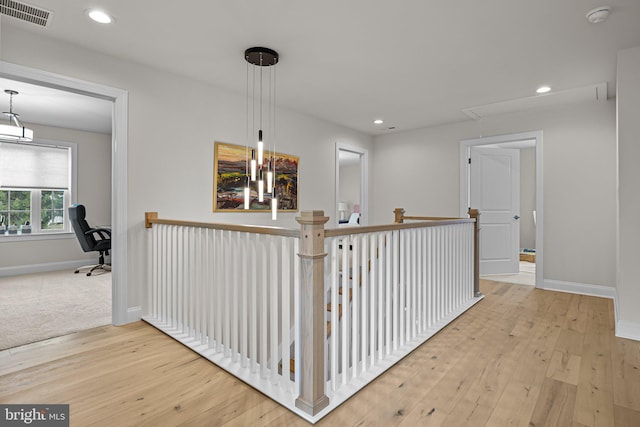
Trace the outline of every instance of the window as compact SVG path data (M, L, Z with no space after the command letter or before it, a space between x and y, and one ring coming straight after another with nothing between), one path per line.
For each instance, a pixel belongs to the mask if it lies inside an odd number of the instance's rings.
M71 228L67 216L67 208L75 198L74 195L76 144L49 141L36 143L18 143L0 142L0 242L3 236L19 236L65 232L70 232Z
M42 190L40 197L40 206L41 230L60 230L64 229L64 220L65 216L64 201L64 191L56 190Z
M0 224L6 224L7 226L13 224L24 224L31 219L30 215L31 209L31 196L30 191L22 191L0 190Z

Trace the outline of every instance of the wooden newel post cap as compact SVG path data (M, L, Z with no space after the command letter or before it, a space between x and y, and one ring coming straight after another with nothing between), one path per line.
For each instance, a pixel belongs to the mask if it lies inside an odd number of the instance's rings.
M330 218L324 215L324 211L320 210L313 210L311 211L303 211L299 217L296 217L296 221L301 224L325 224Z
M481 215L480 214L478 209L473 209L469 208L468 213L470 218L477 218Z
M405 211L403 208L396 208L394 209L395 219L394 223L403 223L404 218L403 218Z
M158 218L158 213L156 212L145 212L145 228L152 228L152 223L151 221Z

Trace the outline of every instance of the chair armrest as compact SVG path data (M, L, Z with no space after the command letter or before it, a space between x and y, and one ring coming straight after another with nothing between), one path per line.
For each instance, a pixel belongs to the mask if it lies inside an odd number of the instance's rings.
M109 240L111 237L111 231L110 229L102 228L92 228L83 233L86 235L97 233L100 237L103 240L108 238Z

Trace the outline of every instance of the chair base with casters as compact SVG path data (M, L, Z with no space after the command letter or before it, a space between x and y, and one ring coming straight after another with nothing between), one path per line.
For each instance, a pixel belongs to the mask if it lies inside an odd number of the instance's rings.
M97 264L93 264L85 266L79 267L73 272L76 274L80 272L80 271L88 268L90 270L85 274L90 277L95 270L100 270L104 272L111 272L111 264L104 263L104 255L109 255L108 251L106 253L101 253Z

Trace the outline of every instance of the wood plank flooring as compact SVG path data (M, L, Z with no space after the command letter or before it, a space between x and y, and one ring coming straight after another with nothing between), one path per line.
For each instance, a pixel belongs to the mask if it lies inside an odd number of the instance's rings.
M481 290L487 297L317 424L321 426L607 426L629 427L640 426L640 343L615 337L613 331L613 306L611 300L534 289L528 286L482 281ZM308 423L142 321L121 327L102 327L0 352L0 403L70 403L71 426L304 426Z

